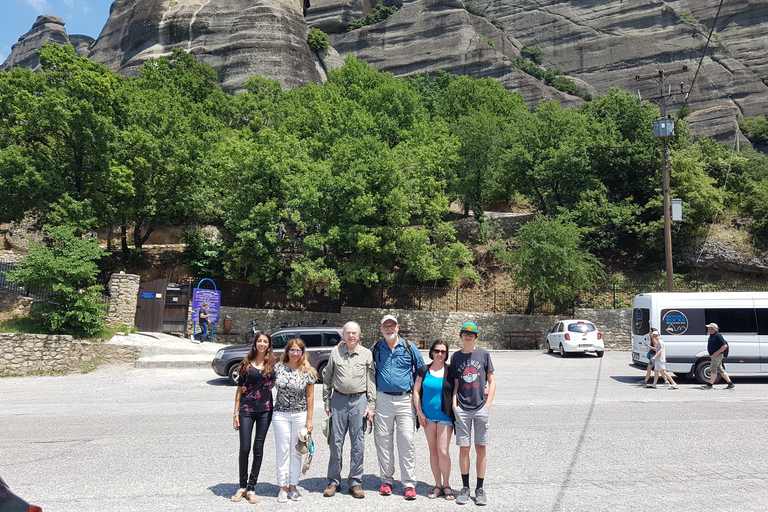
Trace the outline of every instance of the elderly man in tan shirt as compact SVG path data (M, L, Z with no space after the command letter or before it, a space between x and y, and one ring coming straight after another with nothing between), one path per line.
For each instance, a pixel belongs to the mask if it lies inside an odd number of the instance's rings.
M372 418L376 400L375 373L371 351L360 344L360 326L354 322L348 322L343 329L344 346L338 346L333 349L323 377L323 397L326 415L330 414L330 457L327 476L329 483L323 494L326 497L334 496L340 489L343 446L345 434L348 430L351 444L350 457L350 470L348 479L349 493L356 498L365 498L361 485L364 468L365 423Z

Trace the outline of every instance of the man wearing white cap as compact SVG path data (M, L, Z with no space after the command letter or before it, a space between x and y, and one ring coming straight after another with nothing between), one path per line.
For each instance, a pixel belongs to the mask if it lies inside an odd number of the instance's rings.
M404 495L407 500L416 500L415 455L415 442L416 416L412 398L415 371L425 364L417 346L399 336L399 327L397 319L392 315L386 315L382 319L380 328L383 338L372 347L373 360L376 366L376 384L377 394L374 420L375 442L380 469L382 484L379 494L387 496L392 494L392 488L395 464L394 447L394 433L397 429L397 441L401 478L405 488Z
M711 362L710 369L711 373L710 382L702 387L706 389L712 389L718 374L722 375L728 384L725 389L731 389L735 388L726 372L722 362L728 348L728 344L719 332L719 326L715 323L710 323L705 326L709 332L708 345L708 352L711 357Z

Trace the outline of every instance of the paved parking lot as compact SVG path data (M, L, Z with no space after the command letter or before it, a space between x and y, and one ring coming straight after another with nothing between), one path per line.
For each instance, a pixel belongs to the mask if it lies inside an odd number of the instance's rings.
M493 352L499 386L492 412L492 438L485 486L490 500L486 510L565 511L593 510L632 511L647 509L690 510L764 510L768 499L768 459L765 454L768 413L768 377L734 377L737 389L704 391L694 382L681 382L681 390L643 389L634 385L644 372L629 365L629 352L607 352L603 359L587 356L563 359L538 352ZM190 511L246 510L253 505L228 501L237 486L237 436L231 426L235 389L208 369L139 369L112 365L82 376L0 378L0 474L18 494L52 512L185 510ZM319 435L314 463L299 486L305 497L301 503L276 504L273 439L270 431L258 492L261 497L260 510L359 511L364 504L366 510L453 510L457 504L424 497L433 485L423 433L417 433L418 500L405 502L400 485L394 490L401 495L382 497L375 492L379 485L373 438L367 440L364 502L345 494L323 499L321 493L326 485L327 445ZM458 451L454 446L452 482L459 489ZM319 386L316 390L316 418L323 417Z

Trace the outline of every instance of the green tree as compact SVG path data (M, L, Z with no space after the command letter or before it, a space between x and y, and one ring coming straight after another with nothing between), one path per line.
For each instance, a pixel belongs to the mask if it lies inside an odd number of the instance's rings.
M104 327L104 319L106 315L102 298L103 287L95 284L98 268L95 262L102 257L103 251L94 243L75 235L71 230L46 226L48 237L45 243L31 243L29 256L18 263L16 270L5 272L7 279L26 287L48 287L54 292L43 302L34 303L30 312L41 317L45 328L51 332L91 336L101 331Z
M327 50L331 47L330 46L327 34L321 30L316 28L310 28L308 35L308 46L314 50L322 51Z
M515 238L517 249L511 257L514 272L513 277L516 288L529 289L531 299L527 312L532 313L533 303L552 300L558 307L573 302L580 292L594 290L596 286L596 280L603 276L602 266L595 256L588 252L583 246L582 240L583 234L581 229L574 223L557 218L540 217L520 228Z

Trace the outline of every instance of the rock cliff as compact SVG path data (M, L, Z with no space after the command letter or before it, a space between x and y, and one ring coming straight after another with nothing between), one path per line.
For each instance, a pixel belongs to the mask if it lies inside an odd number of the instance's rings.
M690 109L689 125L697 134L733 142L738 133L737 123L742 117L763 114L768 110L768 88L759 78L768 75L768 3L760 0L725 0L718 14L719 3L680 0L471 0L474 5L486 11L488 18L469 14L461 0L225 0L115 0L107 23L96 41L67 35L60 17L42 16L14 48L4 67L38 65L33 51L44 42L75 43L78 52L130 76L149 58L169 55L174 47L186 49L217 70L222 87L229 91L239 91L249 76L259 75L280 80L286 88L325 80L327 68L338 65L347 52L399 77L442 69L452 73L494 77L511 89L520 90L531 107L544 100L555 99L567 106L580 104L581 100L553 89L516 69L511 63L524 45L542 47L545 67L558 67L587 91L600 94L614 86L641 93L645 99L659 94L659 86L654 80L638 82L634 78L688 67L689 71L668 80L679 91L681 80L689 98L680 93L668 104L668 112L675 113L684 106ZM399 7L399 11L381 23L346 32L347 23L370 12L376 2ZM333 50L318 53L310 49L305 40L310 26L328 32ZM707 40L712 27L714 32L708 45Z

